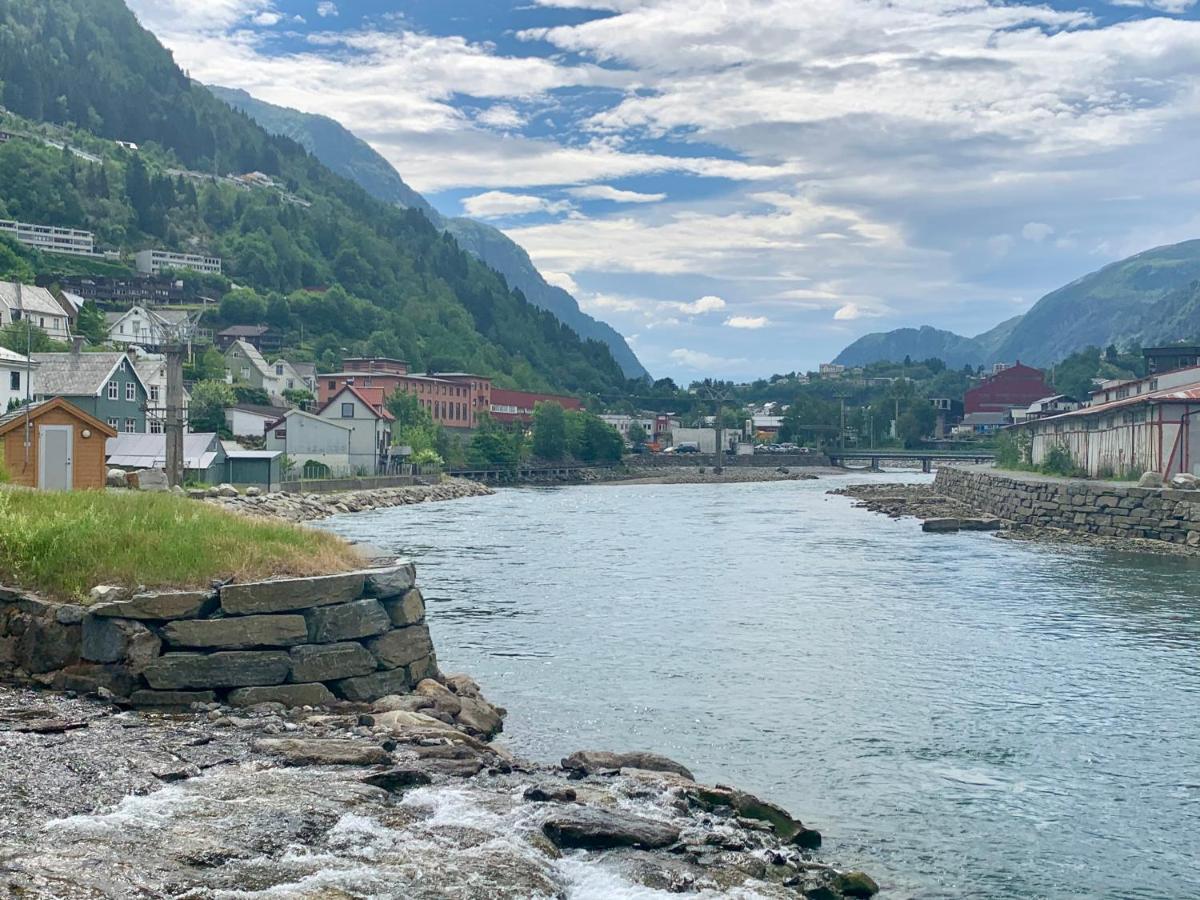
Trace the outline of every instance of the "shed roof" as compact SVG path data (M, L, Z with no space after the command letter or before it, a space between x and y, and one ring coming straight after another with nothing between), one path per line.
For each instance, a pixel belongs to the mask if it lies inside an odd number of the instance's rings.
M149 468L163 465L165 461L165 434L133 434L123 433L108 439L106 448L109 465L120 467L137 467ZM207 469L220 457L221 445L215 433L189 433L184 435L183 457L185 469Z

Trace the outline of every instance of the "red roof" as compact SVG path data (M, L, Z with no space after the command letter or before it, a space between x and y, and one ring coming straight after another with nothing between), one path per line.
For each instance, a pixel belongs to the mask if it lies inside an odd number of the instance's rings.
M387 421L395 421L395 416L384 407L376 407L354 384L345 384L316 412L319 416L329 407L344 393L348 391L378 418Z
M1200 381L1192 385L1180 388L1162 390L1120 399L1103 404L1090 406L1058 415L1029 420L1028 424L1033 424L1061 419L1100 414L1144 403L1156 404L1176 402L1200 402Z

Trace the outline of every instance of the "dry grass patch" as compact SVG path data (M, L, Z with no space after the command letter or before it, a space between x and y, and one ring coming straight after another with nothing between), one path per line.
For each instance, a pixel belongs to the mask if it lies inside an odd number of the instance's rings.
M305 576L345 571L364 566L364 559L348 544L334 535L294 525L236 515L210 505L169 494L92 492L50 493L17 489L0 489L0 581L62 598L84 598L97 583L160 588L205 586L214 579L253 580L281 576Z

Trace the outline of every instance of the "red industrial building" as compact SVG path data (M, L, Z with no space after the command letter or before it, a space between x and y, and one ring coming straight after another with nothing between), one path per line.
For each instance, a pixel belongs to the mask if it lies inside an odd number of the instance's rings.
M964 407L966 415L974 413L1002 413L1018 408L1028 408L1032 403L1057 393L1046 381L1043 371L1018 363L987 377L978 385L965 392Z
M377 410L382 409L393 392L400 390L417 397L436 423L449 428L470 429L478 425L478 416L490 410L492 392L490 378L467 373L435 373L428 375L410 374L406 361L384 358L348 358L343 361L343 371L317 375L319 402L324 404L346 385L352 385Z
M532 421L534 409L537 403L546 402L557 403L566 410L582 410L582 403L576 398L565 396L491 388L491 418L500 423L517 422L528 423Z

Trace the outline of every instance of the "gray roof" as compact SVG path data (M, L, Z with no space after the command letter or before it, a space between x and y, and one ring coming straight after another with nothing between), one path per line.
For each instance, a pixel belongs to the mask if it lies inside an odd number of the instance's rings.
M109 466L150 468L165 465L165 434L128 434L124 433L107 440L106 453ZM185 433L183 452L185 469L207 469L219 456L222 449L216 433Z
M298 375L304 378L311 378L315 376L316 372L316 364L311 362L290 362L291 365Z
M21 284L21 304L17 303L17 282L0 281L0 302L12 309L23 308L27 311L66 317L66 312L47 289L29 285Z
M1011 422L1011 414L1004 412L986 412L976 412L966 415L963 420L963 424L972 425L1007 424Z
M121 352L82 353L62 352L58 353L33 353L32 358L38 365L34 386L35 394L51 396L96 396L104 387L113 371L122 360L128 358ZM136 366L131 366L137 380L143 382L136 370Z

